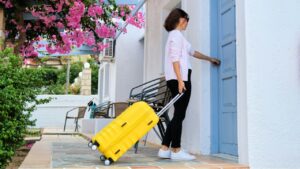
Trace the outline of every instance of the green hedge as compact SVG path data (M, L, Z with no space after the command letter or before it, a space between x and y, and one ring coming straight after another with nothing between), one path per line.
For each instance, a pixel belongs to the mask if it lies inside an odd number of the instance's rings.
M45 85L45 83L43 79L44 73L38 69L26 69L22 68L22 59L18 56L14 55L11 49L5 49L4 51L0 51L0 133L0 168L5 168L8 162L14 154L15 150L21 146L24 142L24 136L26 132L26 128L35 124L35 120L30 120L31 112L35 109L36 105L48 102L49 99L38 100L36 97L40 92L41 87Z
M61 69L46 67L39 68L43 73L44 78L46 83L43 87L41 93L42 94L65 94L66 76L67 68L65 64L64 67ZM97 94L98 88L98 66L96 62L92 59L91 59L87 61L90 63L92 72L92 94ZM83 63L81 62L76 62L71 64L70 71L70 85L75 82L74 81L76 77L77 78L79 74L83 69ZM78 93L72 93L71 89L69 89L69 93L74 94L80 94Z

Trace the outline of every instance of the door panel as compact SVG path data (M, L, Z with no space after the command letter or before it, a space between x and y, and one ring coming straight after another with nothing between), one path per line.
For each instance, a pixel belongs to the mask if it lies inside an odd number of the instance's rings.
M219 9L218 13L219 23L219 56L222 62L220 68L219 73L219 100L219 140L219 153L228 154L236 156L238 155L237 146L237 103L236 68L236 43L235 4L235 0L219 0Z

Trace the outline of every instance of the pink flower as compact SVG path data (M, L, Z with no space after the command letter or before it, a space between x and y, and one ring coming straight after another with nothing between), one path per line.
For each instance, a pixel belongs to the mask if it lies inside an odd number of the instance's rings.
M43 44L39 44L38 43L37 48L42 48L46 46Z
M30 29L32 26L29 22L26 27L26 29Z
M46 26L50 26L52 22L53 24L56 19L56 17L57 16L53 15L49 17L45 17L41 18L43 19Z
M121 16L125 16L125 12L123 11L121 11Z
M57 12L61 12L64 4L65 2L65 0L60 0L59 3L58 5L57 3Z
M101 42L100 42L98 43L97 43L95 47L93 49L94 52L100 51L104 51L102 50L106 48L110 45L109 44L105 44Z
M34 45L33 47L33 42L32 42L28 44L26 44L22 46L20 51L22 56L34 57L38 56L38 54L35 50Z
M35 41L39 41L43 39L43 38L39 36L35 38Z
M100 38L110 38L115 36L116 30L114 27L108 27L107 25L101 24L103 25L99 25L97 26L95 31Z
M53 12L57 12L53 9L53 7L49 5L44 5L44 8L47 13Z
M53 54L57 52L58 51L54 48L55 47L50 44L46 46L46 49L49 54Z
M0 0L0 4L1 3L5 5L5 8L12 8L13 6L11 0Z
M99 6L93 5L95 6L90 6L88 10L88 15L92 17L94 17L101 16L103 13L103 8L102 10L101 6Z
M92 31L89 32L85 34L85 40L86 38L85 42L88 46L92 46L95 45L95 39L94 35Z
M139 12L135 15L137 16L132 17L128 17L127 20L128 23L137 27L140 28L144 27L144 17L143 13Z
M25 146L28 148L32 148L32 147L34 143L30 143Z
M38 18L44 22L47 27L51 26L54 22L57 19L55 15L52 15L48 14L49 11L42 12L33 10L32 12L31 10L31 13L33 16ZM52 8L51 8L52 10L54 9Z
M139 28L144 27L144 18L143 13L139 12L135 17L129 17L128 14L135 6L119 6L118 8L110 10L104 10L104 7L111 7L103 2L105 0L98 0L99 3L86 7L85 6L85 1L81 0L49 0L57 5L51 6L47 5L27 7L24 11L31 12L33 16L37 18L37 21L20 26L15 20L11 19L9 23L15 24L18 30L17 34L28 30L37 32L40 36L34 37L30 39L26 39L26 43L21 51L23 56L34 56L38 54L34 51L44 46L37 44L33 46L33 42L37 42L39 37L48 37L49 45L44 45L49 54L58 53L64 54L70 52L75 47L79 47L85 44L92 47L96 51L101 51L109 45L102 43L100 39L107 38L111 38L115 36L117 30L121 29L113 18L117 20L125 20L129 23ZM12 6L12 0L0 0L0 3L7 8ZM53 29L60 31L65 30L58 35L51 33ZM66 14L62 12L65 8L69 12ZM104 15L109 16L104 23ZM15 33L9 30L5 32L7 34L11 33ZM87 22L82 22L83 17ZM127 33L125 28L122 32ZM26 30L22 28L26 26ZM110 24L111 22L115 25Z
M68 22L68 26L72 28L76 28L75 29L80 27L80 24L81 18L83 15L85 11L85 5L80 1L75 1L73 6L71 7L67 16L66 15L66 19Z
M85 39L84 35L82 31L77 29L77 30L72 33L71 36L72 34L71 39L73 40L73 44L77 46L78 48L83 44L85 40L83 39Z
M11 19L13 20L10 20L10 22L16 25L17 25L17 23L15 19Z
M63 23L59 22L58 22L56 26L60 29L63 29L64 27Z

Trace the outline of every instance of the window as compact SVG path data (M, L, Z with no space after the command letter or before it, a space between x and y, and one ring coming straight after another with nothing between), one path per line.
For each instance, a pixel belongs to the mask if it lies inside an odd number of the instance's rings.
M104 57L113 57L114 55L114 40L112 39L104 39L104 44L108 44L108 47L104 49Z

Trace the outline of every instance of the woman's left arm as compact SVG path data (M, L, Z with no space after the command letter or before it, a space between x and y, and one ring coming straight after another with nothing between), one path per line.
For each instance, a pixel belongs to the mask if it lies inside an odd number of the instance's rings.
M220 65L220 60L219 59L207 56L197 51L195 51L193 55L195 58L204 60L209 61L214 64L216 65Z

